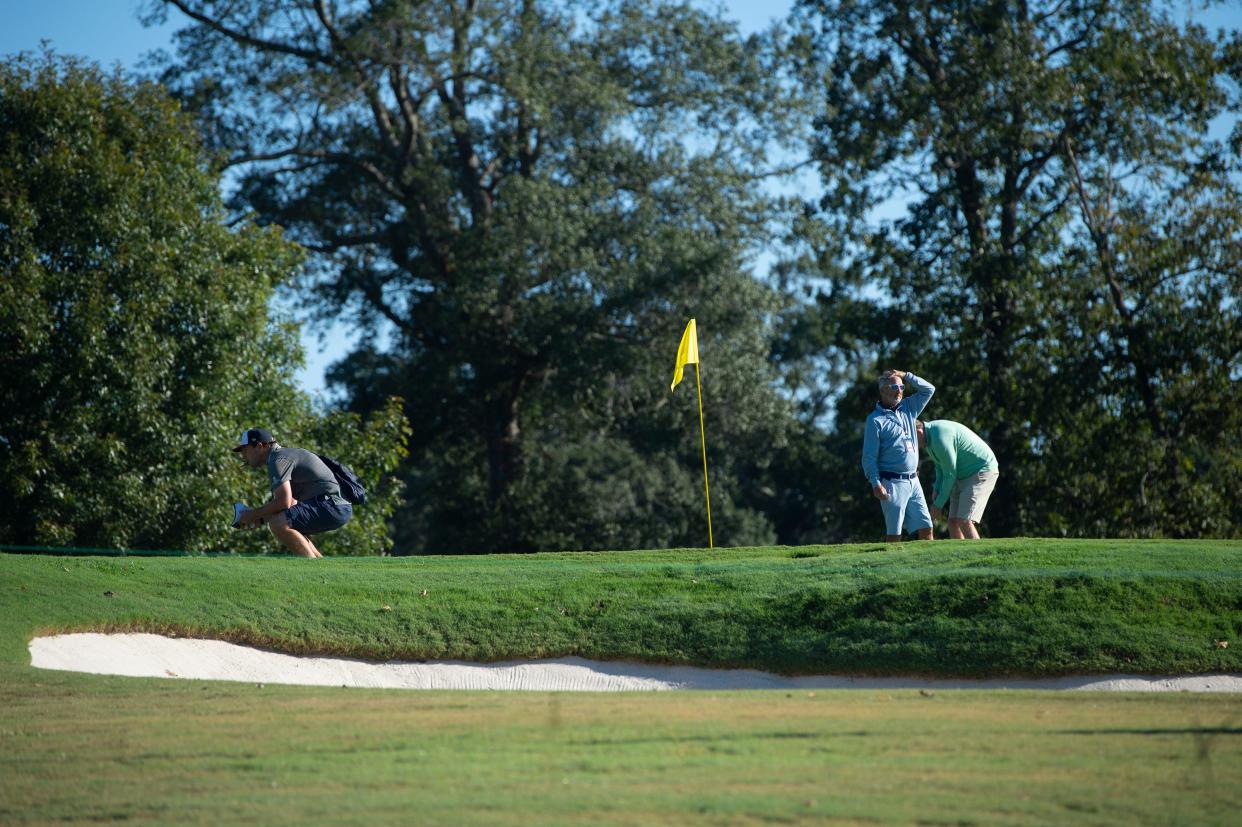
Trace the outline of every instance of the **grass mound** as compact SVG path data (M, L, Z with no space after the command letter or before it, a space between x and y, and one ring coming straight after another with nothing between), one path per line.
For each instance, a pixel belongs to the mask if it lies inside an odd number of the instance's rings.
M669 551L306 561L275 557L85 558L0 555L0 659L26 664L25 644L34 633L111 630L149 631L225 639L296 653L332 654L377 659L458 659L479 661L564 656L763 669L790 674L823 673L965 677L1131 672L1154 674L1242 670L1242 640L1229 647L1242 631L1242 543L1213 541L1062 541L1022 539L960 543Z

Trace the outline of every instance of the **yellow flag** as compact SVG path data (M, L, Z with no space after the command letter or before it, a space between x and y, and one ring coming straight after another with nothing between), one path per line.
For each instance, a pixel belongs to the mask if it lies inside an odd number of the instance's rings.
M696 321L692 318L688 323L683 334L677 353L675 371L670 390L675 390L676 386L682 381L684 365L693 363L698 365L699 361Z
M708 530L709 547L714 548L714 541L711 522L710 496L703 413L701 384L698 378L698 366L700 362L698 349L696 320L692 318L687 324L678 349L674 375L670 390L673 391L682 379L685 365L692 363L696 365L696 384L698 391L701 445L703 457L704 485Z

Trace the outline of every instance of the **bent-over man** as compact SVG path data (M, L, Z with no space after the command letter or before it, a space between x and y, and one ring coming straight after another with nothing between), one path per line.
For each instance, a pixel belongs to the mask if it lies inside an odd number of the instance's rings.
M862 456L862 469L880 503L886 526L886 542L899 542L904 528L907 532L917 532L919 539L933 540L932 522L917 474L918 452L914 422L935 392L934 386L910 372L889 370L878 378L879 401L866 420ZM915 394L905 397L907 383Z
M924 422L920 420L916 424L920 448L924 449L933 461L936 473L931 510L933 518L937 518L948 503L948 535L954 539L979 539L977 528L999 476L999 466L994 453L979 435L963 424L948 420L936 420Z
M269 501L261 507L239 511L236 524L241 529L264 521L275 537L290 551L303 557L318 558L323 556L310 539L311 535L327 532L344 526L352 518L352 505L342 497L335 476L315 453L300 448L283 448L265 429L253 428L243 432L238 445L233 448L249 466L257 468L266 465L272 492Z

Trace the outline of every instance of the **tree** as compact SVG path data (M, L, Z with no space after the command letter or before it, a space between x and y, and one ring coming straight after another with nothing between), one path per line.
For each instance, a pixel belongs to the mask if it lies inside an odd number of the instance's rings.
M1212 429L1193 409L1225 411L1212 385L1213 371L1238 359L1236 262L1238 194L1229 177L1237 161L1204 137L1211 119L1231 105L1224 87L1237 39L1212 39L1200 26L1178 26L1161 7L1144 0L881 2L800 2L803 76L824 90L814 149L828 187L821 216L852 240L841 248L854 258L842 271L859 273L879 290L869 347L887 364L918 366L943 389L927 416L963 419L985 435L999 457L1003 474L987 516L993 532L1164 533L1224 532L1226 521L1186 524L1187 511L1198 510L1190 480L1207 468L1236 475L1236 452L1206 464L1201 446ZM907 200L904 217L878 224L868 220L876 207L894 195ZM1180 388L1187 381L1202 390L1194 403ZM1162 489L1162 506L1151 510L1150 491ZM1145 502L1141 517L1118 503ZM1122 468L1138 452L1135 474ZM1104 204L1112 181L1115 206Z
M357 411L399 393L418 429L408 471L412 504L397 523L414 548L488 550L700 542L692 496L680 496L682 459L693 470L694 454L670 440L666 378L681 327L693 315L710 334L704 351L745 384L728 386L731 415L717 431L722 478L747 478L768 460L744 455L734 446L779 444L790 415L773 390L766 358L766 326L778 301L746 272L745 257L772 217L758 177L766 171L764 153L782 98L758 44L742 42L730 27L686 5L651 2L336 2L279 0L233 3L168 0L152 4L155 16L175 8L192 20L163 79L203 118L206 132L244 174L236 202L283 226L315 256L313 287L324 314L351 313L370 339L331 373ZM737 514L736 544L772 536L746 493L721 484L722 514Z
M402 455L401 419L390 407L365 425L341 414L320 416L290 379L300 360L295 329L268 316L272 291L295 273L302 254L276 231L246 222L227 228L215 177L208 169L191 126L165 92L155 84L133 84L82 62L48 56L16 56L0 66L0 328L0 497L7 503L0 526L0 543L199 550L272 548L272 538L230 530L231 504L242 493L264 498L263 481L243 470L229 450L243 428L260 423L286 440L318 436L371 478L378 496L352 528L333 541L338 552L375 553L389 544L384 522L397 503L397 488L379 482Z
M1120 531L1130 535L1235 536L1242 508L1227 491L1242 476L1242 452L1220 444L1219 433L1242 429L1231 381L1242 356L1242 306L1242 195L1221 157L1202 152L1166 163L1113 164L1105 157L1090 162L1067 150L1082 221L1066 262L1081 290L1073 311L1056 313L1049 326L1059 340L1079 342L1056 360L1058 370L1067 376L1087 378L1081 408L1093 415L1065 434L1063 446L1093 457L1089 466L1080 469L1077 497L1060 493L1056 480L1042 490L1057 528L1078 533ZM1105 376L1104 388L1090 378Z

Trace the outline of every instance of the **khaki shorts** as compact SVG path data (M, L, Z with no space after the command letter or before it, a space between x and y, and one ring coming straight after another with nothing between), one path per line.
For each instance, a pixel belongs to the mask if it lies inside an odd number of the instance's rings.
M982 471L974 475L956 481L951 490L948 513L949 517L963 520L967 519L975 523L981 522L985 508L999 476L999 471Z

